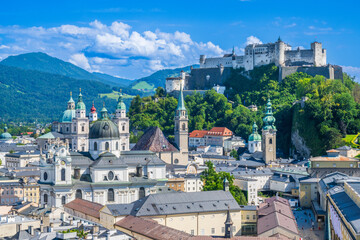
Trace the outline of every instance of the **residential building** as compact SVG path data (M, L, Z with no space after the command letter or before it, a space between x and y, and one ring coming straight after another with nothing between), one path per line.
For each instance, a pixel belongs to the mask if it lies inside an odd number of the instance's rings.
M294 239L299 240L300 236L298 229L296 220L290 207L288 200L277 196L271 198L265 199L265 202L259 205L258 212L257 235L260 237L270 237L276 234L280 234L285 236L290 239Z
M184 193L180 192L160 194L153 194L130 204L120 204L106 205L100 212L101 224L108 228L113 228L114 224L129 215L156 220L159 224L182 231L192 235L204 235L217 236L225 234L224 224L227 217L227 213L229 210L233 224L233 234L237 236L241 234L241 208L232 196L230 192L224 191L205 191L199 192Z
M322 177L329 173L336 171L343 173L350 176L360 176L359 160L355 158L347 157L341 155L339 150L332 149L327 151L327 155L323 156L314 157L310 158L311 165L309 169L309 173L310 173L312 177Z
M233 136L233 132L227 128L225 127L213 127L210 131L209 130L205 136L205 139L206 145L211 145L224 147L224 141L231 138Z
M186 175L182 175L184 179L184 192L201 192L203 188L204 184L200 177L200 174L184 174Z
M24 200L24 196L23 187L21 183L20 184L19 179L6 177L0 177L0 203L4 205L13 205L18 202Z
M231 152L232 150L236 150L236 151L240 148L242 148L246 146L246 143L244 139L235 135L230 138L225 140L224 143L224 150L225 154L227 154Z
M291 193L292 191L296 186L296 181L292 175L288 174L277 174L277 173L273 175L270 180L270 189L273 191L278 192L282 192Z
M92 222L96 223L100 223L100 211L104 206L98 203L93 202L78 198L64 205L64 208L65 212L66 212L72 216Z
M316 201L318 196L317 197L318 191L318 183L320 179L318 178L313 178L309 177L309 178L302 179L300 182L299 192L299 196L300 206L306 208L311 208L312 206L312 201Z
M257 207L255 206L251 206L247 205L249 206L240 206L241 208L241 235L251 235L253 236L257 235L257 223L258 219L257 212Z
M171 178L168 178L168 180L166 184L168 187L169 188L174 190L175 191L180 191L184 192L185 190L185 182L184 178L180 177L175 177Z
M205 136L206 135L208 131L206 130L193 130L189 135L189 147L195 147L204 146L206 145Z
M41 221L39 219L35 219L29 218L23 216L13 215L7 214L9 215L4 215L0 216L0 238L11 237L12 237L19 232L23 230L27 230L30 228L34 229L36 228L40 228ZM21 239L19 238L13 238L16 239Z
M14 168L23 167L27 167L29 163L38 162L40 159L40 151L21 151L19 152L11 153L7 153L5 156L5 166L8 168Z
M338 148L335 150L338 150L341 156L350 157L348 158L353 158L360 154L360 150L355 148L353 148L349 146L344 145L344 146Z

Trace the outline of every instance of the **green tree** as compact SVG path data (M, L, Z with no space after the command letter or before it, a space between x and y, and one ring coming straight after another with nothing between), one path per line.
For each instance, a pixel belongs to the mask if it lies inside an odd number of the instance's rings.
M208 191L223 190L223 182L226 177L229 182L229 190L239 205L247 205L247 200L244 193L241 191L239 187L233 184L234 178L233 176L226 172L221 172L217 173L215 170L212 162L208 161L206 164L208 168L202 173L201 178L205 183L204 188L203 186L203 191Z

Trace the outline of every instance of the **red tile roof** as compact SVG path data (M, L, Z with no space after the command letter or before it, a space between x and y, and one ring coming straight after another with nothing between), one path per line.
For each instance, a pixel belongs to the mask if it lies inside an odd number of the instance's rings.
M100 209L104 206L98 203L92 202L86 200L80 199L76 199L64 205L65 208L68 208L85 214L93 217L96 218L100 219Z
M214 127L209 131L208 131L207 135L211 135L224 136L232 136L233 134L233 132L227 128L225 127Z
M209 132L206 130L195 130L193 131L189 134L190 139L191 138L202 138Z

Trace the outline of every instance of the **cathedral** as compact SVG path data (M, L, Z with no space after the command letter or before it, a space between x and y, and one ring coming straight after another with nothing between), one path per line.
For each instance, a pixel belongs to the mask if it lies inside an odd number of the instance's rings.
M53 123L53 129L64 136L63 141L58 140L48 142L46 156L42 157L40 164L40 204L55 207L59 207L77 198L88 200L102 204L117 203L129 203L156 192L165 187L166 179L166 163L151 151L129 151L129 120L126 116L126 107L120 94L116 108L115 117L111 119L105 106L101 109L99 118L93 105L88 117L86 115L86 108L80 91L77 103L70 97L67 108L59 122Z
M58 121L53 122L51 131L62 134L62 140L68 140L70 150L75 151L86 152L90 149L99 148L98 152L108 147L116 149L118 153L121 151L129 151L129 120L126 114L126 108L121 92L119 97L114 118L109 121L106 126L99 126L98 122L98 115L93 103L88 116L86 116L86 107L83 101L83 97L80 91L76 105L70 92L70 98L67 104L67 108ZM94 136L91 134L90 129L93 125L99 127L103 127L108 128L110 125L117 128L118 137L117 141L115 141L113 146L107 146L108 143L97 140L93 140ZM106 111L106 118L110 118L109 117ZM100 114L103 114L104 107Z

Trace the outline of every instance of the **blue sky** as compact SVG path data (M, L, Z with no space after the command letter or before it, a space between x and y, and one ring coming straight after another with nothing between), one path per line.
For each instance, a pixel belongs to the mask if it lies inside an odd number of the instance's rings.
M0 59L20 53L40 51L73 63L90 71L97 71L132 79L141 77L163 68L172 68L197 63L199 55L217 56L231 50L235 45L237 54L241 54L247 42L260 41L265 43L276 41L279 36L294 47L302 46L308 49L312 41L320 41L327 50L328 62L343 66L350 74L360 76L360 46L360 22L359 11L360 3L356 1L271 1L267 0L177 1L117 1L103 0L95 1L89 0L35 1L16 1L3 1L0 11Z

